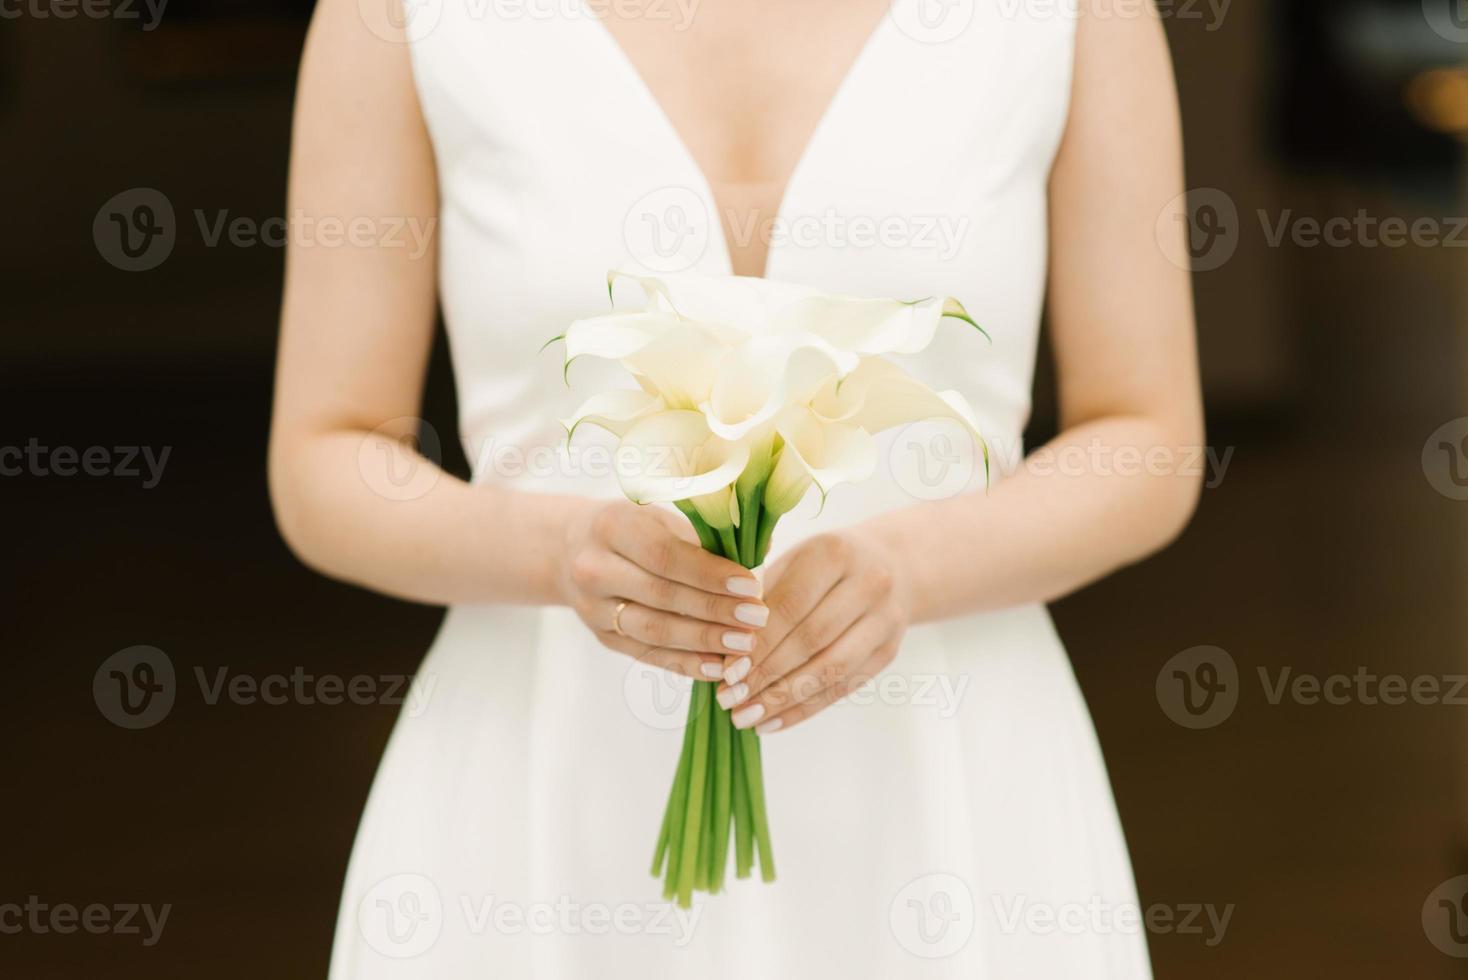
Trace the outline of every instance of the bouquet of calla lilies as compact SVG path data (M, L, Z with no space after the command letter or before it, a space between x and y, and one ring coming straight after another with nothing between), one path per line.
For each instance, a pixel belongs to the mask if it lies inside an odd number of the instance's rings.
M617 361L638 385L591 396L565 424L570 437L583 422L599 426L619 438L616 470L622 490L635 503L671 503L689 518L704 548L753 569L763 565L775 524L814 487L823 498L838 484L866 479L877 467L876 433L899 425L941 417L963 424L983 446L987 477L988 455L970 407L956 391L934 392L882 356L915 353L928 346L943 319L954 318L982 331L952 297L907 301L831 296L807 287L756 278L683 275L652 278L614 272L607 278L612 311L572 323L563 336L567 367L580 356ZM750 729L737 730L714 696L716 682L695 681L680 758L657 841L651 873L665 878L664 897L689 907L693 891L719 892L725 879L732 826L736 876L749 877L757 851L762 879L772 882L775 871L763 784L759 735ZM636 303L619 306L617 283L625 278L640 288Z

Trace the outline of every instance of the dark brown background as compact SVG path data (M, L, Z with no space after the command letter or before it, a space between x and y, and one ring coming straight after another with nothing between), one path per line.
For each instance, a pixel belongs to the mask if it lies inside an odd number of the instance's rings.
M0 445L172 447L162 481L152 490L127 477L0 477L4 580L0 901L171 903L173 912L155 948L125 936L0 935L0 977L322 977L353 827L395 713L390 706L205 704L192 672L352 674L411 673L441 615L320 579L294 562L271 525L263 468L282 253L273 247L206 246L192 211L263 219L282 213L293 71L308 3L172 2L156 31L111 18L0 20L0 121L5 149ZM1169 18L1189 138L1189 187L1223 189L1238 207L1235 256L1196 280L1213 446L1234 456L1184 539L1164 555L1058 604L1056 615L1097 719L1145 903L1236 905L1225 939L1211 948L1197 934L1150 937L1160 978L1460 976L1465 967L1428 943L1422 903L1443 880L1467 871L1464 752L1468 705L1270 704L1256 672L1459 675L1465 666L1468 505L1434 491L1421 461L1428 435L1466 410L1464 249L1269 246L1257 215L1449 217L1464 214L1461 144L1441 129L1468 128L1468 102L1424 118L1404 96L1424 70L1463 62L1464 50L1430 32L1419 2L1234 4L1223 20ZM180 699L165 722L138 732L112 726L92 701L92 676L107 655L138 643L166 650L180 674ZM162 190L178 211L178 245L160 268L129 274L105 262L92 235L93 217L112 195L137 186ZM1169 656L1202 643L1226 648L1241 669L1239 707L1220 727L1192 732L1161 711L1153 685ZM425 414L452 443L452 395L440 354ZM1049 386L1043 379L1035 436L1050 431Z

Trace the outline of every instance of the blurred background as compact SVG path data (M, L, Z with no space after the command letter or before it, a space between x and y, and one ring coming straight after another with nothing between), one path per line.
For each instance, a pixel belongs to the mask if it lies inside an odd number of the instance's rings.
M0 236L0 449L4 579L0 903L168 908L166 923L65 933L0 927L0 977L322 977L354 826L395 715L394 681L412 674L442 614L332 583L300 567L280 541L269 513L264 463L283 252L268 223L283 214L294 69L311 5L307 0L29 1L0 3L0 130L3 134L5 235ZM1468 615L1468 3L1463 0L1177 0L1163 5L1177 68L1187 137L1190 231L1214 465L1195 524L1169 552L1057 604L1054 612L1100 729L1144 904L1176 913L1149 936L1159 978L1468 976ZM132 716L107 703L108 659L142 644L167 653L178 695ZM337 703L206 695L217 684L277 677L366 677L370 695ZM441 342L424 411L457 468L453 394ZM1054 432L1052 385L1042 370L1032 438ZM119 235L124 226L155 228L168 248L140 250ZM1225 931L1183 918L1190 906L1232 909ZM238 218L264 239L228 233Z

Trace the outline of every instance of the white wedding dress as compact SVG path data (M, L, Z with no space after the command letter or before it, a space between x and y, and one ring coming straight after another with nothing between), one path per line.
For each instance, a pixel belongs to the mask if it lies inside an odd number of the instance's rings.
M427 705L403 713L383 759L361 825L346 882L331 967L333 980L432 980L942 978L1077 980L1150 976L1126 848L1088 711L1046 610L1038 604L915 627L875 688L763 743L777 882L735 881L686 912L665 905L649 864L680 747L685 688L603 648L569 610L485 605L452 607L421 669ZM572 319L606 309L606 271L619 267L728 273L730 263L707 181L604 24L558 5L512 17L475 0L422 4L410 27L416 82L436 152L441 194L441 290L474 480L528 491L617 496L616 480L593 452L558 463L562 417L616 373L578 361L563 384L559 351L539 349ZM965 31L941 43L925 33L920 0L895 0L830 103L787 188L766 274L840 293L906 298L956 295L994 339L949 320L931 349L902 363L934 387L959 389L976 409L1000 457L1014 457L1027 416L1047 260L1047 177L1067 113L1075 25L1062 6L976 2ZM983 481L970 447L939 433L886 436L883 468L867 483L837 489L818 517L812 499L781 522L772 554L807 535ZM584 428L576 445L594 447L600 434Z

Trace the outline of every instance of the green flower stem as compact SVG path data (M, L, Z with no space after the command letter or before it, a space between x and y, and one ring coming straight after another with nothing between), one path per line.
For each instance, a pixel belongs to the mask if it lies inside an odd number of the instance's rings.
M714 765L713 745L720 722L716 703L711 703L708 723L710 736L708 744L707 774L701 824L698 862L695 870L694 889L700 891L711 892L713 855L712 851L714 820L714 785L718 778L718 773Z
M683 908L690 908L696 873L701 837L708 757L708 752L713 684L709 682L695 682L691 703L693 715L688 722L694 729L687 803L676 894L678 903Z
M736 876L740 879L748 878L751 872L753 860L752 835L752 814L749 808L747 785L741 747L742 739L736 735L731 739L732 769L732 803L735 838Z
M718 535L712 530L696 509L690 502L685 500L676 502L675 506L689 519L699 538L701 545L705 550L718 554L722 553L721 542Z
M686 809L688 780L690 774L691 750L693 739L693 726L689 723L685 728L682 750L673 785L671 789L657 846L652 871L653 876L660 875L665 853L668 853L669 880L677 880L675 871L683 827L683 815Z
M744 729L739 732L751 809L753 816L753 831L759 855L762 879L767 882L775 881L775 869L763 790L761 751L759 739L752 729Z
M722 547L720 551L715 553L721 553L735 561L739 561L739 549L733 526L718 529Z
M763 564L769 548L775 526L779 519L778 515L762 509L760 515L753 550L753 567L757 567Z
M716 711L713 768L714 777L713 784L714 792L709 891L716 893L721 890L726 870L730 828L733 767L732 758L733 727L729 713L721 708Z
M655 849L652 874L664 876L663 897L689 908L694 890L719 892L726 878L731 836L734 844L736 876L750 877L757 853L764 881L774 881L775 871L764 798L760 742L753 730L735 731L729 713L717 705L714 695L717 683L698 681L693 686L681 753ZM741 527L714 529L687 500L676 504L693 526L703 547L751 569L762 564L776 517L763 510L763 483L741 495Z
M764 518L762 503L766 481L761 481L746 495L741 495L739 502L741 517L737 553L731 558L750 568L758 567L759 562L754 560L757 552L757 537Z

